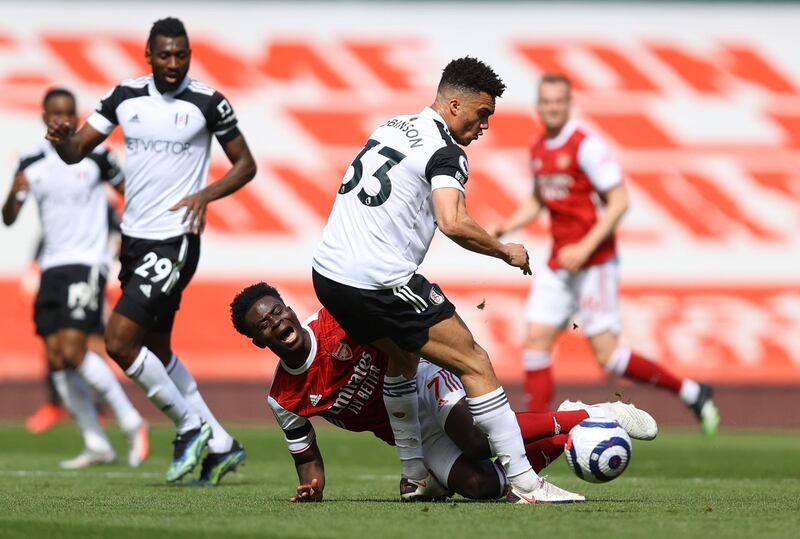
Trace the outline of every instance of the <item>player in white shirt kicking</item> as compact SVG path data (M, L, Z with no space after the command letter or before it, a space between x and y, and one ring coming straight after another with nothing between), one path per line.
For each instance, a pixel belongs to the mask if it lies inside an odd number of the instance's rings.
M468 405L478 427L485 432L510 481L509 500L518 503L532 503L543 498L579 501L584 497L555 488L546 489L528 461L519 428L502 387L498 383L487 353L480 347L441 289L416 271L428 251L436 227L462 247L484 255L496 257L530 275L527 252L522 245L500 243L477 224L466 211L465 186L470 172L463 148L479 137L487 127L505 86L491 68L475 58L467 57L451 61L444 69L433 104L418 113L394 117L375 129L351 164L342 181L322 239L314 252L312 278L317 297L350 336L360 343L372 343L393 358L384 381L384 398L402 463L401 496L422 492L432 479L423 464L415 374L417 360L421 356L457 375L465 387Z
M194 469L207 442L208 454L204 460L200 480L213 485L245 459L245 451L216 420L200 394L195 380L171 349L171 332L183 291L196 270L207 204L238 190L255 176L256 166L229 102L220 93L188 77L191 54L188 35L180 20L168 18L154 22L147 43L146 56L153 70L150 75L121 83L106 95L86 124L71 137L69 123L51 121L47 135L64 161L76 162L101 142L119 125L124 134L126 187L122 228L121 270L122 294L107 325L106 343L109 354L145 391L149 399L175 423L177 432L172 461L166 475L167 482L175 482ZM207 186L211 135L218 139L232 165L223 177Z
M368 344L359 344L347 334L326 309L321 309L302 324L274 287L262 282L246 287L231 302L231 319L235 328L259 347L268 348L280 358L269 393L268 403L284 433L287 446L294 460L300 484L292 501L321 501L326 484L324 465L310 418L319 417L341 428L355 432L368 431L389 444L395 442L387 411L382 401L383 380L389 361L388 355ZM401 496L402 501L434 499L448 496L453 491L471 499L497 499L506 493L506 476L502 466L489 460L492 455L487 438L474 424L466 403L464 388L453 373L421 359L416 374L424 463L436 480L424 496ZM653 439L657 434L657 425L650 415L630 405L618 402L589 406L577 406L573 411L516 414L528 457L536 472L540 471L563 452L568 432L577 424L590 417L609 417L618 421L635 439ZM546 482L543 488L557 488Z
M11 189L2 210L4 224L10 225L15 222L25 201L31 196L36 200L42 230L41 279L34 307L35 332L44 339L53 384L63 403L75 420L83 436L85 448L77 457L60 462L62 468L73 469L112 462L117 457L98 420L93 398L87 384L112 407L128 444L128 465L139 466L148 455L147 425L129 400L104 359L87 348L89 335L102 327L105 285L110 263L108 252L108 202L104 182L123 192L125 178L107 149L96 148L77 164L67 165L61 160L49 142L42 141L22 155ZM71 91L55 87L46 93L43 100L43 118L46 123L58 118L74 126L77 121L76 100Z

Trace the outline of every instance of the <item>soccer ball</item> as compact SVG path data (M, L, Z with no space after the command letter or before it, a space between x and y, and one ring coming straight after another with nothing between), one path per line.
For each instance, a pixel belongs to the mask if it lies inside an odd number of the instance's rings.
M566 458L570 468L579 478L592 483L608 482L622 474L630 460L632 452L631 441L627 433L615 420L593 418L582 421L570 431L565 447Z

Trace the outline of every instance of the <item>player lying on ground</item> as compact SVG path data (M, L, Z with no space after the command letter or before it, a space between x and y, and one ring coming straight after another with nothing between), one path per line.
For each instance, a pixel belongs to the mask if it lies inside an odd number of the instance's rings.
M235 328L260 348L268 348L280 358L268 399L269 404L284 432L288 447L294 459L301 485L291 501L321 501L325 483L324 464L309 417L319 416L341 428L353 431L369 431L389 444L394 444L394 436L382 398L384 374L388 366L389 356L371 345L360 345L350 338L324 307L302 325L292 309L286 306L277 290L263 282L246 288L235 297L231 305L231 316ZM431 485L425 495L401 492L401 499L408 500L443 497L455 492L470 499L497 499L505 494L507 485L504 467L489 460L492 455L486 435L476 427L466 402L466 394L458 378L448 371L423 360L419 365L416 377L425 464L440 485ZM566 435L572 427L588 417L613 417L636 439L653 439L657 433L655 421L647 413L622 403L608 403L574 411L516 414L527 455L535 471L540 471L563 452ZM541 478L542 490L553 491L553 501L558 501L558 488Z

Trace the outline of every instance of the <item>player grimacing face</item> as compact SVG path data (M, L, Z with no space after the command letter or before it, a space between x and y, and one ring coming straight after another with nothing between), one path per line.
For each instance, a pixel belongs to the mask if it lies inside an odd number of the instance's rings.
M451 134L458 144L465 146L478 139L489 127L489 117L495 112L495 99L486 92L465 92L449 101L451 116L448 127Z
M287 354L295 353L304 347L305 335L302 326L293 310L278 299L271 296L264 296L255 302L248 310L245 316L246 325L251 329L250 334L253 343L260 348L268 347L272 352L281 357Z
M569 117L571 102L571 92L569 86L562 82L545 82L540 84L537 105L537 110L540 118L548 134L556 135L568 121Z
M183 36L169 37L158 35L154 38L153 45L146 50L146 59L151 66L156 88L161 92L173 91L178 88L188 73L191 55L187 38Z
M49 125L51 121L57 120L61 124L68 123L73 133L78 123L75 100L69 96L63 95L56 95L47 100L42 117L45 125Z

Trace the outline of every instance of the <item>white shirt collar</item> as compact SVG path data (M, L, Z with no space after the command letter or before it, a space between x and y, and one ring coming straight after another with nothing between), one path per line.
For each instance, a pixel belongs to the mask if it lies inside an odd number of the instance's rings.
M450 134L449 130L446 123L441 115L430 107L426 107L418 114L421 116L433 119L437 121L443 125L448 134Z
M192 81L192 80L187 74L179 86L176 90L162 93L158 91L155 85L154 80L152 73L148 77L148 88L150 96L162 96L173 97L177 95L187 88Z
M552 149L557 148L564 145L569 138L570 138L577 128L577 123L570 119L562 128L558 135L552 138L545 138L544 142L545 148Z
M291 368L282 360L280 361L282 368L292 375L298 375L307 371L316 357L318 346L316 337L312 329L308 325L302 324L301 327L308 332L311 342L311 347L308 355L304 363L299 367L295 369Z

